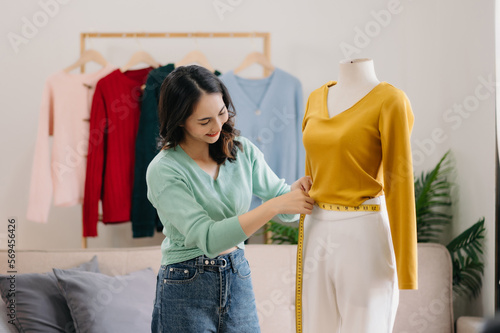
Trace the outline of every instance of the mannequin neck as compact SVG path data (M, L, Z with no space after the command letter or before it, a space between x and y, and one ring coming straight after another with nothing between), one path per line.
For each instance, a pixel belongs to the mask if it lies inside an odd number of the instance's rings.
M331 118L332 117L351 107L373 89L380 83L376 76L372 59L354 59L352 60L342 61L340 64L340 69L337 83L329 88L327 97L328 99L328 112Z
M372 59L354 59L350 60L345 60L340 62L338 80L337 85L345 87L361 87L369 85L376 85L381 82L377 79Z

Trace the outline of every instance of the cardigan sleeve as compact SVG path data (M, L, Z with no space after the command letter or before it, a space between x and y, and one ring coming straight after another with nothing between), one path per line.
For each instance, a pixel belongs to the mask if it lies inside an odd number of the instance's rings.
M83 237L93 237L97 236L98 211L98 204L101 197L101 193L103 182L105 139L107 133L108 127L106 116L106 106L103 94L102 87L98 82L93 98L90 116L89 141L88 148L83 209Z
M36 222L43 223L47 223L53 192L53 188L51 168L51 163L49 143L49 137L53 123L53 90L49 78L45 84L43 90L40 111L37 136L31 175L31 179L27 215L27 219Z
M399 91L395 96L391 96L382 106L379 123L382 151L382 163L385 194L392 238L394 247L399 284L400 289L418 289L417 260L417 244L416 221L414 189L414 181L410 137L414 119L410 103L403 91Z
M290 192L290 186L286 184L284 179L280 179L269 166L265 161L263 153L251 142L245 138L239 138L244 144L245 153L249 155L249 158L252 164L252 184L253 194L265 201L266 201L284 194ZM292 222L298 220L298 215L294 214L278 214L278 217L284 222Z
M170 170L167 166L160 166L156 165L148 170L147 176L148 192L148 198L156 209L162 222L167 222L184 236L184 246L187 248L197 247L202 250L204 254L211 258L215 257L220 253L242 242L248 238L241 227L238 216L231 217L218 221L213 220L207 213L203 206L198 203L188 183L179 175L174 170Z

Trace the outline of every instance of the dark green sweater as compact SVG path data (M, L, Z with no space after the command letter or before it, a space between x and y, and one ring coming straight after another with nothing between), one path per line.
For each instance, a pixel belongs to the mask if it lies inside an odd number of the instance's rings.
M162 232L163 227L156 210L149 201L147 197L146 171L149 164L159 151L158 145L159 131L158 105L160 89L164 79L175 69L174 64L169 64L153 70L148 74L141 104L141 111L138 130L136 139L134 181L132 196L132 201L131 216L133 236L134 238L154 236L155 230ZM221 73L215 71L218 77Z

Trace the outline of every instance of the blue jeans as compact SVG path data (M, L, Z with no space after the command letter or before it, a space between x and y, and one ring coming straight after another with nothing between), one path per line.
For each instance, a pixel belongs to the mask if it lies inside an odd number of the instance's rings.
M156 296L151 327L152 333L164 333L168 332L185 333L219 332L224 333L255 333L260 331L251 279L250 267L242 249L238 249L232 252L212 259L202 256L179 263L161 266L157 278Z

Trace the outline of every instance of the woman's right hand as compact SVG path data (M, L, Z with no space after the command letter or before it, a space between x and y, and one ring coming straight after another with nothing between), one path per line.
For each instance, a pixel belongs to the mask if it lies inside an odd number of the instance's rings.
M297 189L277 197L271 199L254 209L238 217L241 226L246 235L249 236L258 230L271 219L276 215L281 214L310 214L313 208L314 200L301 189Z
M302 190L296 189L280 196L273 198L273 204L278 210L280 214L309 214L312 212L314 201L311 197Z

